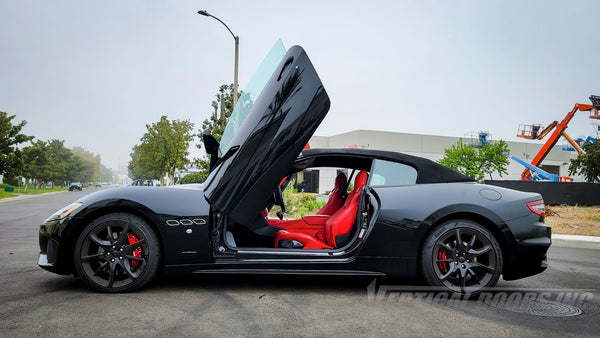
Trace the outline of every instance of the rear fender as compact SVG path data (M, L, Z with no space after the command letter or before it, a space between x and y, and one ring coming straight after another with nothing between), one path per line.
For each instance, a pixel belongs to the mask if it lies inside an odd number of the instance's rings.
M498 241L502 250L504 261L508 262L510 257L512 257L515 251L515 239L513 234L507 225L497 214L486 208L477 205L465 204L458 204L443 208L431 214L425 221L429 226L428 230L423 237L418 247L422 247L423 243L431 231L435 229L437 225L441 224L447 221L458 219L465 219L473 221L483 226L491 232ZM505 269L508 267L505 264Z

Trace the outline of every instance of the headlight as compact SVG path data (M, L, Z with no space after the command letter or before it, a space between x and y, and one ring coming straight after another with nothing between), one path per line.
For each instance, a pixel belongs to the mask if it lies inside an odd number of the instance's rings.
M81 206L83 204L78 202L77 202L66 206L60 209L49 217L48 217L44 223L60 220L64 219L66 217Z

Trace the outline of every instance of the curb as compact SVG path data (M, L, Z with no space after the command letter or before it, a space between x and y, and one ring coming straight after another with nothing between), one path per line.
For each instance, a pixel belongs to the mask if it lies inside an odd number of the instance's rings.
M600 243L600 237L591 236L571 235L564 235L556 234L558 235L553 235L551 236L552 240L569 241L582 241L587 242Z
M551 240L552 238L552 246L561 247L567 247L585 249L593 249L597 250L600 249L600 237L590 236L568 235L552 235Z

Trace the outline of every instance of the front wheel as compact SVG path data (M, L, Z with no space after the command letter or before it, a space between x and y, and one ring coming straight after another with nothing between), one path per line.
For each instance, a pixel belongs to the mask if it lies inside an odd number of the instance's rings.
M486 228L474 222L467 220L453 220L444 223L431 232L425 241L421 251L420 263L424 277L427 283L433 286L442 286L453 292L463 294L476 295L485 288L495 286L501 274L503 264L501 248L498 242Z
M145 221L134 215L122 213L116 213L103 216L93 221L85 227L77 240L74 253L74 261L76 270L82 281L90 287L103 292L123 292L132 291L145 285L153 279L157 272L160 260L160 247L158 239L153 229Z

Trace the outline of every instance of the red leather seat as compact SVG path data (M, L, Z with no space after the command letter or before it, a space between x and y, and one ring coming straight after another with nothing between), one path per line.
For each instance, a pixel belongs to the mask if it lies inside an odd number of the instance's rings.
M276 227L282 228L289 232L298 232L308 234L313 236L317 236L318 231L322 233L318 236L324 236L324 227L326 222L331 216L325 215L309 215L303 217L299 219L285 220L272 219L268 219L268 223L273 226L278 226Z
M336 178L335 182L335 186L330 194L327 203L315 214L320 215L332 215L343 205L342 196L343 190L345 186L346 182L346 175L343 173L339 173Z
M279 247L279 240L294 240L302 243L304 249L328 249L337 248L346 245L350 239L351 232L355 222L360 200L360 194L362 189L366 184L368 178L368 174L366 170L362 170L357 176L354 183L354 189L348 196L343 206L334 213L326 222L324 228L324 233L318 231L315 233L306 233L303 231L282 230L278 231L275 237L275 247Z
M323 232L323 228L329 216L335 213L342 205L342 193L346 183L346 176L343 172L337 175L334 188L330 194L327 203L317 212L315 216L305 216L300 219L283 220L275 219L267 219L268 224L282 228L292 232L300 232L313 235L319 231ZM266 212L262 215L266 217Z

